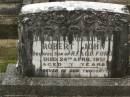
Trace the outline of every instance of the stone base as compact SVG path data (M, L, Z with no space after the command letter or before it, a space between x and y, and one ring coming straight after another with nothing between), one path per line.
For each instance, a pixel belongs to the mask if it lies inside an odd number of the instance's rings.
M24 77L18 74L17 69L16 71L15 65L8 65L7 72L6 72L4 80L3 79L2 84L0 87L0 95L33 95L52 96L112 96L130 96L130 78L115 78L117 79L111 78L41 78L37 77L32 78Z

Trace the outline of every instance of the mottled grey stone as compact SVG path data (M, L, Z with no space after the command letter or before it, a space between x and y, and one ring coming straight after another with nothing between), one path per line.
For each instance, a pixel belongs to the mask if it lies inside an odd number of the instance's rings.
M44 41L48 40L52 42L56 40L58 45L60 42L60 37L63 37L63 42L67 41L71 46L74 40L74 39L79 38L81 41L81 45L82 43L83 37L84 37L93 43L94 39L98 38L101 43L100 47L102 47L103 49L107 36L109 39L108 48L106 58L107 56L107 65L109 73L109 77L120 77L127 76L129 71L128 66L128 55L129 57L128 50L128 36L129 26L128 28L129 23L128 18L128 14L124 14L111 12L107 11L96 11L93 9L84 10L80 9L71 11L64 10L66 9L59 8L57 11L53 10L51 11L35 13L21 14L19 17L19 67L23 75L32 76L41 76L46 77L44 72L42 70L42 63L43 63L42 59L42 55L44 51L41 50L41 53L39 54L40 58L40 66L37 70L35 67L36 66L32 64L33 50L32 45L33 47L33 42L34 40L39 41L37 40L41 41L41 49L43 49ZM110 43L113 36L113 47L112 45L113 50L112 57L112 61L108 62L109 58L110 48L111 48ZM82 44L80 48L79 46L80 55L82 55ZM89 40L90 37L93 40ZM53 38L53 40L48 39ZM68 75L67 77L72 77ZM86 49L88 52L90 51ZM53 53L53 48L52 51ZM58 48L57 51L58 53Z
M20 95L20 97L23 95L26 95L27 97L31 95L44 96L48 97L51 96L60 97L64 96L71 97L71 96L76 97L80 95L80 97L93 96L108 96L112 97L116 95L117 97L120 96L120 97L125 95L129 97L130 95L130 91L129 93L130 87L130 78L126 77L127 78L70 78L52 78L34 77L27 77L19 75L15 66L16 65L9 65L7 71L6 70L6 75L2 83L2 85L0 85L0 95Z
M39 86L39 85L42 86L100 86L98 87L103 86L130 86L130 79L129 77L119 78L51 78L35 77L29 77L20 75L17 70L15 64L13 65L8 65L7 70L5 74L4 79L2 83L4 85L24 85Z

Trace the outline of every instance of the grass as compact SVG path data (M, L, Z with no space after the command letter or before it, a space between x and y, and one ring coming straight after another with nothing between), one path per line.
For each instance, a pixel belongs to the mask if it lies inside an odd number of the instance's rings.
M16 63L17 58L17 54L16 41L18 40L8 39L9 40L5 39L0 39L0 72L5 72L8 64L12 64Z
M14 39L0 39L0 47L7 47L5 48L10 47L16 47L17 42L16 41L18 40Z

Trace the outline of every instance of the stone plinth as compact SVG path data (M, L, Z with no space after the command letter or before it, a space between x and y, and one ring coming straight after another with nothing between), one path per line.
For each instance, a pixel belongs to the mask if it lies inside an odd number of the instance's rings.
M70 78L52 78L34 77L24 77L18 74L17 70L15 65L8 65L5 77L2 82L2 84L0 87L0 95L22 95L20 96L24 95L27 97L30 95L35 95L44 97L45 96L49 97L50 96L54 96L58 97L67 96L72 97L70 96L76 97L80 96L81 97L85 97L92 96L90 97L99 96L103 96L101 97L107 96L114 97L112 96L127 97L125 96L129 97L130 95L130 91L129 93L130 87L130 79L129 77L123 78Z

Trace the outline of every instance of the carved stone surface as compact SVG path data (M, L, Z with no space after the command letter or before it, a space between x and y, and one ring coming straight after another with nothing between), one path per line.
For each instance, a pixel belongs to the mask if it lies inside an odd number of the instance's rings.
M30 14L20 15L19 20L19 66L20 72L26 75L30 76L35 75L33 76L54 77L121 77L127 75L128 69L128 44L127 46L128 38L128 24L129 24L127 15L125 14L116 13L105 11L95 11L91 9L85 11L81 10L67 11L64 10L47 12L42 12Z

